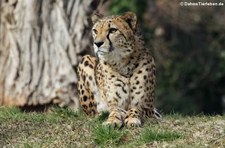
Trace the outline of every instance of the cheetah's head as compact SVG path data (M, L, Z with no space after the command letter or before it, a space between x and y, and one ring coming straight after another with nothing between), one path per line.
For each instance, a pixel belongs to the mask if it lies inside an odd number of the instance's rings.
M101 59L108 61L111 59L117 60L119 61L124 58L128 57L133 51L134 47L135 35L137 22L137 18L135 14L131 12L126 12L126 13L120 16L99 17L101 16L98 15L93 15L92 18L94 25L92 29L92 33L94 41L94 49L97 56Z

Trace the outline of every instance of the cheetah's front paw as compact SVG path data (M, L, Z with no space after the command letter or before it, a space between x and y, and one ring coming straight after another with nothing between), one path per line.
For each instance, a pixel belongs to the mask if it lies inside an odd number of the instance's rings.
M127 128L138 127L142 126L141 125L141 120L137 118L133 117L130 117L125 119L125 123Z
M108 120L104 122L103 125L107 125L111 126L115 128L116 127L121 128L123 125L123 120L122 122L119 118L113 117L111 117L107 119Z

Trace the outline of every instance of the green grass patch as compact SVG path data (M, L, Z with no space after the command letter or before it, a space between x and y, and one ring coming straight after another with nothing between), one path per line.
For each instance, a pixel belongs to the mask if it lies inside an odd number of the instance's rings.
M0 117L1 121L9 122L10 121L21 121L40 122L47 122L51 123L60 122L64 120L71 119L71 120L74 119L78 118L79 119L84 118L84 116L83 112L75 112L72 110L68 108L64 108L56 107L52 108L50 112L45 112L41 113L35 112L25 112L16 107L0 107Z
M180 134L179 134L175 132L160 130L158 128L158 130L147 128L149 129L145 129L141 135L140 139L145 143L156 141L170 141L175 140L181 137Z
M15 120L19 119L24 118L24 115L21 113L19 108L13 107L0 107L0 119L1 121L5 121L9 119L15 119Z
M15 107L0 107L0 147L77 147L130 147L169 147L167 146L176 147L223 147L225 144L224 138L225 126L225 116L188 116L188 117L177 115L166 115L160 121L152 119L146 119L142 128L138 128L126 129L128 128L117 129L107 126L103 126L102 123L108 118L108 113L104 113L96 117L87 116L81 112L75 112L67 108L54 107L46 112L25 112Z
M122 138L125 134L125 132L117 129L112 128L111 126L104 125L100 125L94 128L92 136L93 136L94 140L94 142L98 145L118 145L122 143Z
M99 115L101 116L98 116L98 120L100 121L104 121L107 120L108 116L109 116L109 112L104 112Z

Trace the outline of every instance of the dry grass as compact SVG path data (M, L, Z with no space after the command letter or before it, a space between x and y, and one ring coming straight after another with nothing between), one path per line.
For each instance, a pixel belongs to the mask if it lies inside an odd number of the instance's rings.
M26 148L35 147L164 147L220 147L224 147L225 143L225 116L203 116L183 117L179 115L168 115L163 117L162 121L158 121L150 119L146 120L144 125L142 128L128 129L124 128L120 129L113 129L109 127L102 126L102 123L105 117L94 118L85 116L81 113L75 113L70 110L54 107L51 112L45 113L35 113L37 112L27 113L22 112L17 108L0 107L0 147L28 147Z

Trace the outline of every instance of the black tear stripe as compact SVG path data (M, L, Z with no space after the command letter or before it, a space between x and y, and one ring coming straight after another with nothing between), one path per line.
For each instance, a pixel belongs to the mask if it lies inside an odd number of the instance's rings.
M109 37L110 33L111 32L108 32L107 37L107 38L109 42L109 47L110 45L109 52L110 52L114 50L112 43ZM109 23L108 26L109 29L111 27Z
M107 34L107 38L109 41L109 47L110 45L109 52L110 52L114 50L112 43L109 37L109 35L110 33Z

